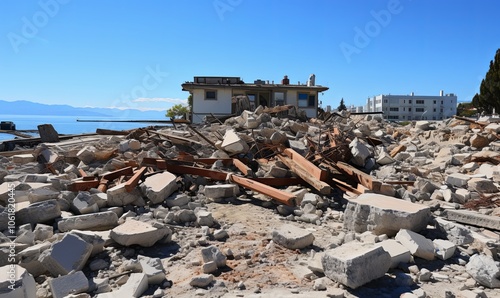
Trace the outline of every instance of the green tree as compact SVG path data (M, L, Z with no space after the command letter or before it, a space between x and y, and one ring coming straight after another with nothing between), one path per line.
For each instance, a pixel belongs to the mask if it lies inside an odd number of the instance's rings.
M340 111L347 110L347 107L345 106L344 99L342 98L338 107L337 106L337 111Z
M188 102L188 106L190 111L193 111L193 95L191 94L190 93L187 100Z
M494 107L496 112L500 112L500 48L496 52L494 60L490 61L489 69L481 83L479 91L479 94L476 93L472 100L472 104L481 112L492 113Z
M471 117L476 115L477 114L477 110L476 110L471 102L467 103L459 103L457 107L457 114L458 116L467 117Z
M173 106L169 109L168 109L166 113L166 117L175 118L175 116L180 116L184 115L190 111L188 107L181 104L178 104Z

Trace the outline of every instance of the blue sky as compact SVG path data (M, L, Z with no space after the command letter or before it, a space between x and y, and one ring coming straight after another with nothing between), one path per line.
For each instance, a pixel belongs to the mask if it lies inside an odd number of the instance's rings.
M247 82L260 79L278 82L287 74L292 83L305 82L311 73L316 74L316 83L331 88L320 97L324 105L338 106L342 97L347 105L363 105L367 97L379 94L395 94L438 95L440 90L457 94L459 101L469 101L476 92L500 43L499 1L429 0L318 1L220 0L144 1L50 0L33 1L1 0L0 5L0 100L27 100L49 104L69 104L75 106L86 106L152 109L167 109L175 103L184 102L189 93L181 91L181 84L198 76L240 76Z

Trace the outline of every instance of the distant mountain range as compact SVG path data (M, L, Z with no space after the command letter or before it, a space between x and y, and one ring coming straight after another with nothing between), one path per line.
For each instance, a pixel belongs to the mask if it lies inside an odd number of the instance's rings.
M163 111L142 111L135 109L129 109L123 110L111 108L89 108L73 107L69 105L51 105L43 104L27 101L6 101L0 100L0 114L9 115L42 115L65 116L90 116L102 118L116 118L137 119L142 118L149 119L162 120L166 118L165 115L167 108Z

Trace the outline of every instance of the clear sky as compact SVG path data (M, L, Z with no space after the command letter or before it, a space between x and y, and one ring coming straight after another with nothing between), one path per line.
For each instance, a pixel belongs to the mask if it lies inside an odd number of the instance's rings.
M75 106L128 107L147 109L167 109L173 104L185 101L189 93L181 91L181 84L198 76L239 76L248 83L258 79L278 82L287 74L292 83L305 82L311 73L316 74L316 83L331 88L319 98L325 106L337 107L342 97L346 104L363 105L367 97L382 94L438 95L440 91L458 94L458 101L469 101L476 92L500 43L500 1L496 0L372 0L368 1L304 0L275 1L267 0L151 0L147 1L101 0L43 0L39 1L1 0L0 5L0 100L26 100L49 104L67 104Z

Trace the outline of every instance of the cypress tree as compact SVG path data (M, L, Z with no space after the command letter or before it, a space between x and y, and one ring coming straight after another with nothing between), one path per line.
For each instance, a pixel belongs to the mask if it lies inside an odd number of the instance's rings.
M494 60L490 61L489 69L481 83L480 87L479 94L476 93L472 100L473 105L481 112L492 113L494 108L497 113L500 113L500 48L496 52Z

